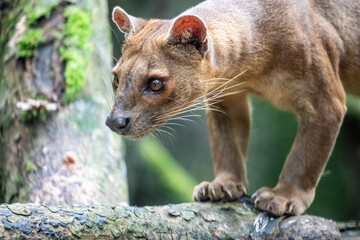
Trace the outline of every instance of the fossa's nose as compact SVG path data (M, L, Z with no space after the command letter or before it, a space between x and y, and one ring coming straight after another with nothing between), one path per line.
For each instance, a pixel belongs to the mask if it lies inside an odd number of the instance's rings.
M131 125L131 118L120 114L115 115L112 114L108 116L106 120L106 125L113 131L121 134L125 134L130 131Z

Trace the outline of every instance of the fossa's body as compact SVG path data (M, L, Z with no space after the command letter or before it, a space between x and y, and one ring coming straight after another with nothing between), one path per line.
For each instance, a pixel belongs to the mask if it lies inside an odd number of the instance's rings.
M204 182L194 188L194 200L233 200L246 193L247 185L245 165L250 126L250 118L247 97L248 93L259 95L271 101L276 107L291 111L297 116L299 124L297 135L275 188L261 188L254 195L256 207L276 215L289 214L301 214L312 203L317 184L332 150L346 111L345 100L345 91L360 96L360 2L349 0L304 0L257 1L247 0L207 0L171 20L146 20L130 16L120 8L114 8L113 19L126 36L122 57L113 69L114 79L115 104L106 124L113 130L131 138L138 138L148 134L175 114L190 106L198 99L205 95L209 108L207 116L214 162L215 178L212 182Z

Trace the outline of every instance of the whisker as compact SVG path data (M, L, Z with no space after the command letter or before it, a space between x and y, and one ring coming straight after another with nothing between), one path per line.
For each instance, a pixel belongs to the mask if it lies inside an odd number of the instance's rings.
M159 129L156 129L157 132L165 134L162 136L167 136L168 138L172 143L172 145L173 143L174 145L173 140L175 140L175 138L173 134L163 129L157 128Z
M226 96L232 95L238 93L238 91L242 91L244 90L240 90L232 92L232 94L227 93L229 92L224 92L230 89L235 88L243 84L244 83L239 83L234 85L233 85L229 87L223 89L217 93L213 95L209 98L207 99L210 101L214 99L222 98Z
M177 126L184 127L185 127L185 125L178 123L172 122L166 122L164 125L164 126L169 125ZM170 121L174 120L172 119L170 119Z
M156 130L148 135L150 136L150 137L156 140L160 141L160 139L157 134Z
M241 72L237 75L227 81L218 87L216 88L212 91L210 91L210 93L217 90L227 84L231 82L232 81L233 81L246 72L248 70L245 70Z
M106 95L103 91L102 94L106 101L109 109L108 110L110 111L112 107L111 103L109 102L112 102L108 99L107 94ZM105 78L102 76L102 78L106 88L108 89L108 86L107 86ZM109 94L109 91L108 92Z
M106 89L106 93L103 93L104 97L108 103L110 109L114 99L114 93L110 90L112 89L111 82L106 80L107 79L103 76L101 76L102 79L104 84L105 84ZM108 72L108 76L111 80L110 70L111 71L109 66L106 60L102 57L101 58L102 62L107 69L108 69L107 74ZM111 100L109 100L107 96L111 96Z
M220 94L225 91L232 88L237 87L244 84L244 82L239 82L241 83L238 83L234 85L227 87L227 83L221 90L217 89L218 90L219 90L218 92L214 91L210 92L207 94L206 95L206 96L210 95L214 95L212 94L216 93L216 95Z
M243 71L234 77L228 80L224 83L219 86L213 90L207 93L199 98L206 97L213 94L217 91L219 91L219 93L216 94L221 94L224 90L239 86L240 85L244 84L244 82L239 83L227 88L226 89L226 85L240 76L246 72L248 70L244 70L246 71ZM195 105L196 105L196 101L200 100L198 99L196 99L192 102L189 103L191 104L183 104L183 105L178 107L178 109L176 109L169 113L168 114L167 116L175 114L180 112L185 109L189 108ZM223 87L225 88L223 89L220 88ZM221 89L221 90L220 91L218 90ZM194 101L194 104L191 103L193 103Z
M198 111L212 111L221 113L227 116L227 113L220 108L217 104L223 101L223 98L229 96L240 93L246 91L242 89L243 90L228 91L241 86L246 82L236 82L237 78L243 74L248 71L246 69L230 79L224 78L215 78L203 80L204 83L209 84L221 84L197 98L188 102L175 107L169 111L165 112L165 110L159 111L154 114L153 121L160 121L165 120L171 118L171 120L179 120L188 122L195 123L195 121L188 118L195 117L201 117L202 115L192 113ZM234 81L237 83L230 85L228 85ZM186 114L191 113L193 114Z
M182 120L186 122L194 123L194 120L188 119L184 117L173 117L172 120Z
M160 129L155 129L154 133L155 133L157 137L158 135L158 139L162 142L164 141L164 134L160 131L158 130Z
M225 93L221 95L214 99L221 98L228 96L237 94L245 92L245 90L237 90L239 91L228 92L230 93Z
M122 44L121 43L119 37L118 37L116 32L114 30L110 24L107 24L109 28L110 28L112 32L115 36L118 42L119 47L121 47Z
M166 114L162 115L161 115L161 111L160 114L161 116L173 116L175 114L181 113L183 110L196 106L196 105L201 103L201 99L198 99L191 101L187 104L183 104L179 106L174 108L171 112L167 112Z
M162 127L167 129L175 134L176 134L175 128L174 130L172 127L168 126L165 124L160 127Z

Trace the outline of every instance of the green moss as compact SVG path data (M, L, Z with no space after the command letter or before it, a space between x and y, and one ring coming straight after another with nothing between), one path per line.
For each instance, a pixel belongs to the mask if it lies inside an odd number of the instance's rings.
M29 57L33 55L33 51L39 44L40 43L44 41L43 33L43 29L35 29L29 28L31 29L27 29L21 39L17 45L17 47L18 53L20 57Z
M90 38L92 33L91 24L91 14L76 6L71 5L66 8L64 15L67 20L64 31L65 34L64 45L60 50L61 55L66 64L65 71L66 89L62 102L66 104L74 100L81 89L85 84L85 75L87 71L87 66L90 60L91 49Z
M21 137L20 132L16 131L14 134L14 140L16 141L20 140Z
M8 180L7 178L8 183L6 187L5 202L10 202L10 200L15 201L17 201L18 191L18 184L22 183L21 182L21 176L19 170L16 168L14 168L9 175Z
M30 193L29 189L25 186L21 186L23 187L19 189L19 200L22 202L29 202L30 200Z
M83 50L91 50L90 37L92 33L90 23L91 25L91 14L76 6L72 5L66 8L64 15L66 17L67 21L65 28L65 34L66 36L65 45L69 45L76 46Z
M39 19L44 17L44 18L48 19L56 6L56 4L51 4L44 7L37 6L32 8L31 9L27 15L27 16L26 20L28 25L32 25L36 24Z
M15 168L12 173L13 179L12 179L14 184L16 184L20 183L21 177L19 170L16 168Z
M5 195L4 202L10 202L10 199L14 199L15 198L16 200L16 197L13 197L17 195L18 189L16 185L17 184L13 184L13 183L8 186L7 187Z
M61 56L66 65L64 74L66 81L66 91L63 97L63 103L68 103L74 100L83 86L85 85L85 75L87 71L87 66L90 60L92 47L91 49L90 38L92 34L91 23L91 14L74 5L70 5L65 8L64 14L66 21L63 34L54 32L55 37L64 41L63 45L60 49ZM43 30L34 27L37 22L42 18L49 18L57 4L51 4L41 8L38 7L30 9L28 14L26 23L28 28L25 32L22 38L17 45L18 51L17 51L20 57L30 57L34 55L34 51L39 44L44 41ZM28 120L38 116L37 112L24 113L23 119Z
M82 52L75 48L69 48L67 49L61 48L61 52L62 56L66 63L65 73L64 73L66 81L66 89L65 93L63 97L63 103L67 104L75 99L78 93L85 84L85 78L86 68L88 61L81 53Z
M46 101L47 99L47 97L43 94L42 93L38 95L34 98L37 100L42 100Z
M43 30L35 27L38 21L42 18L49 18L57 5L55 4L50 4L44 7L38 6L34 6L30 2L29 4L25 4L23 8L23 12L26 12L26 27L27 29L21 39L17 45L18 51L17 51L20 57L30 57L33 55L34 51L33 51L40 43L44 41Z
M36 110L32 110L24 111L22 112L22 116L21 120L24 122L38 121L42 121L46 120L46 116L47 116L49 112L45 109L40 109Z
M36 172L37 170L37 168L35 164L29 159L27 155L24 155L24 162L26 170L26 172Z

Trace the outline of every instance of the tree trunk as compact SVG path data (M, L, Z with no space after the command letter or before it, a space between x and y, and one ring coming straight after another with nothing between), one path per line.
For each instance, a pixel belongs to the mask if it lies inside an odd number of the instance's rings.
M0 202L30 202L53 205L66 204L82 204L111 203L127 201L126 169L123 159L120 138L111 133L104 124L108 111L105 97L112 98L110 91L111 87L106 85L104 81L110 81L108 73L111 62L111 49L106 0L80 0L72 1L50 0L35 1L17 0L2 0L0 4L0 24L1 28L0 49L0 142Z
M42 239L46 238L53 239L141 239L194 239L198 240L215 239L341 239L341 235L335 222L318 217L310 216L286 217L273 218L254 209L251 199L245 197L233 203L187 203L175 205L169 205L154 207L127 207L119 205L113 205L50 207L31 204L24 205L18 204L0 206L0 215L2 219L0 225L0 239Z

